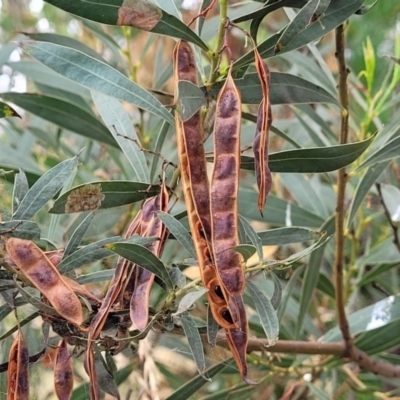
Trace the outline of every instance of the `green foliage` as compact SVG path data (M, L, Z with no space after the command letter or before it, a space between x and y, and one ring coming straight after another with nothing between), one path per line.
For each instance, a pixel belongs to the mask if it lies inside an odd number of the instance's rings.
M148 10L148 20L122 21L120 15L127 3L122 0L95 1L47 0L42 10L31 12L23 1L17 0L20 10L1 2L0 85L0 236L33 240L45 251L65 249L56 269L102 299L117 270L116 254L157 276L150 295L149 324L143 334L126 324L129 310L111 310L94 352L101 390L115 397L145 391L150 398L187 399L259 398L267 393L270 398L343 398L342 393L352 392L356 398L383 398L387 379L356 371L337 355L316 358L293 351L274 358L273 344L278 340L340 342L343 338L335 316L337 290L334 285L335 246L336 170L347 168L343 292L351 332L359 349L395 364L399 362L392 350L399 348L400 298L398 225L400 220L399 163L400 148L399 83L400 36L394 17L400 6L382 1L375 4L361 0L286 0L239 2L235 7L221 0L214 5L215 14L186 26L192 15L169 0L140 1ZM197 256L188 228L185 207L176 170L177 158L174 111L187 119L200 109L205 112L224 84L229 64L225 56L219 59L225 25L217 11L227 4L232 22L249 32L272 71L270 95L274 119L271 127L269 166L273 175L273 187L262 217L257 209L253 156L246 151L254 142L257 107L263 95L254 66L254 52L245 45L245 35L227 33L233 60L232 74L243 100L241 172L239 203L241 244L234 249L241 254L249 283L244 297L249 317L251 340L273 346L262 350L253 346L248 357L250 376L260 383L255 387L244 384L228 353L220 348L218 328L205 304L206 288L199 287L201 280L190 272ZM58 312L11 265L3 249L0 264L0 400L5 397L7 357L14 333L21 328L31 354L55 347L61 335L75 348L74 369L83 384L75 386L72 399L87 399L89 392L78 349L87 339L87 333L73 331L73 325L57 323ZM155 256L147 246L158 241L159 237L122 237L144 201L160 192L160 177L176 191L168 211L157 214L170 232L162 257ZM334 30L344 23L346 27L349 54L350 132L348 144L339 141L342 110L337 87L338 76L334 56ZM173 38L182 38L194 44L202 82L199 89L189 82L171 83ZM31 393L39 399L54 389L45 385L44 365L32 365ZM99 310L99 305L85 300L84 307L91 319ZM47 21L56 33L43 33L39 21ZM93 204L87 202L87 193L98 198ZM53 328L49 335L42 332L50 323ZM172 104L175 89L178 93L178 104ZM203 0L202 11L213 2ZM210 140L205 142L206 151L212 148ZM15 34L15 30L38 33ZM16 84L26 82L26 91ZM398 380L387 381L398 387Z

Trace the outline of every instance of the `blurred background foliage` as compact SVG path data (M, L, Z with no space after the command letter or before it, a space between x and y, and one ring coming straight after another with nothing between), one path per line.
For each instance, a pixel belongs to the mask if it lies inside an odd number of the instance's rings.
M383 199L389 211L394 229L398 228L400 197L397 147L379 164L371 163L371 181L362 196L358 188L366 170L354 169L372 156L390 140L398 138L400 129L399 106L399 68L387 55L400 57L400 3L396 0L380 0L364 15L352 16L346 28L347 45L346 60L351 71L349 81L351 120L351 142L362 141L379 131L370 149L351 166L347 197L345 297L353 334L360 349L400 365L398 353L400 342L400 278L398 272L400 253L393 240L393 231L380 203ZM102 25L75 17L40 0L0 0L0 95L6 103L19 103L1 93L40 93L78 105L94 119L101 120L85 88L77 85L73 89L50 75L47 69L30 58L18 48L18 42L35 33L56 33L85 44L112 66L146 89L158 89L157 96L163 104L170 104L174 88L171 78L171 54L174 42L170 38L147 34L131 28ZM192 399L247 399L252 398L291 399L381 399L399 396L399 381L376 376L345 364L338 357L319 355L311 357L292 354L275 355L266 351L249 354L251 374L261 382L257 387L249 387L241 382L236 366L226 360L230 355L224 348L206 349L207 366L224 368L221 373L216 369L212 382L201 384ZM0 120L0 210L5 220L10 214L15 172L19 166L25 171L31 185L42 174L63 160L72 157L84 148L80 160L82 165L64 188L92 181L130 179L129 164L116 149L86 138L82 128L67 124L68 114L60 125L43 116L43 111L38 104L32 113L15 106L22 119L8 118ZM304 229L305 240L263 242L264 260L282 260L305 249L318 239L316 231L327 230L329 235L333 234L332 218L335 208L335 173L313 174L274 174L273 196L268 200L265 218L261 218L257 209L253 175L243 170L240 211L260 234L271 228L298 226ZM289 263L265 279L260 273L251 279L268 297L280 290L283 297L277 312L280 323L279 339L289 339L338 341L342 338L336 326L333 279L334 240L330 240L311 254ZM118 368L115 379L119 385L121 398L188 398L186 382L192 378L200 382L187 344L178 334L151 332L147 338L115 357ZM303 104L280 104L273 107L274 125L282 134L274 132L271 141L271 152L303 147L328 147L337 144L340 115L339 108L331 104L317 103L310 106ZM334 33L330 32L319 42L268 60L272 71L287 72L304 78L322 87L336 98L337 67L335 56ZM124 107L131 118L143 146L161 152L169 161L177 161L173 130L163 125L161 120L126 103ZM79 215L51 215L43 208L34 218L40 227L43 248L64 247L83 218ZM123 233L138 208L138 204L98 211L82 244ZM45 356L31 367L32 398L53 399L52 372L53 351L50 346ZM16 325L12 312L6 317L7 293L1 289L5 296L0 302L1 363L5 362L11 342L10 330ZM185 266L183 261L190 256L176 241L169 241L163 256L165 264L181 263L188 279L196 278L196 269ZM281 8L264 20L258 35L259 43L284 26L289 19ZM31 354L38 352L44 347L41 320L37 319L23 328ZM87 378L80 358L76 356L74 400L88 398ZM230 1L232 18L260 8L260 2ZM229 38L235 60L247 52L243 36L234 31ZM80 269L82 275L113 268L116 258L107 258ZM266 335L248 296L252 337L262 338ZM218 13L214 10L204 31L204 39L213 49ZM175 1L187 24L196 14L195 2ZM146 154L146 158L153 171L152 182L157 182L161 163L156 155ZM243 147L252 143L255 125L246 121L243 126ZM151 304L156 309L164 301L164 292L156 284L152 291ZM204 327L206 308L200 301L193 313L200 327ZM95 282L89 287L100 296L104 293L107 282ZM30 316L35 308L27 305L18 308L19 319ZM5 399L5 373L0 375L0 399ZM180 200L174 207L174 216L184 210L184 203ZM373 185L375 181L382 183L381 197ZM250 104L244 111L255 114L257 109ZM57 336L52 332L50 344L55 345ZM354 205L354 198L362 205L358 210ZM204 57L203 68L209 67L209 61ZM209 140L205 145L207 150L213 149ZM247 265L257 264L253 258ZM381 173L372 171L381 167Z

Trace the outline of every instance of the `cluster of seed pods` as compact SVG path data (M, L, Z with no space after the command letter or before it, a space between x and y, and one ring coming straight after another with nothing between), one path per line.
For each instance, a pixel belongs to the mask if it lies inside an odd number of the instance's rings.
M199 111L188 120L182 121L178 113L175 114L179 158L183 188L190 228L195 246L197 258L203 283L208 290L207 295L212 314L217 323L224 328L228 343L243 378L251 384L247 376L246 352L248 339L248 324L242 296L245 284L245 278L240 255L232 249L239 244L238 233L238 218L237 199L240 163L241 97L230 74L227 79L217 98L214 131L214 168L210 186L208 181L203 143L203 130ZM193 50L187 42L180 40L174 49L174 76L176 81L186 80L198 86L197 71Z
M89 326L88 341L85 362L85 367L90 379L90 399L95 400L100 399L100 392L95 365L93 347L93 341L99 338L110 311L129 309L131 322L138 330L143 331L148 324L149 298L150 291L154 278L154 274L120 257L112 280L105 297L99 310ZM169 195L164 181L162 182L160 194L145 201L135 218L131 223L126 234L127 239L135 233L144 237L155 236L158 240L145 246L157 256L161 256L168 233L164 225L157 215L158 212L166 212L168 209ZM118 348L113 351L118 353Z

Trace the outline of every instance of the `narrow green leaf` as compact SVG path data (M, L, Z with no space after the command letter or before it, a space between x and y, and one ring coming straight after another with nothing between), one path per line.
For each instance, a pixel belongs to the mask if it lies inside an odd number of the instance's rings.
M355 143L327 147L309 148L305 148L278 152L269 155L269 165L271 172L290 173L320 173L334 171L349 165L357 159L368 147L372 143L372 137L367 140ZM254 171L254 157L246 156L241 156L241 169ZM207 160L212 160L208 156Z
M269 92L271 104L327 103L338 104L336 99L328 92L323 88L297 76L286 73L271 72L270 92ZM263 98L259 78L257 73L250 73L239 79L235 79L235 83L241 93L243 103L248 104L259 104ZM213 84L210 88L206 88L211 97L216 98L224 82L224 81Z
M309 0L306 4L296 15L294 19L287 25L276 44L275 49L275 54L280 52L282 50L298 35L311 24L313 15L317 10L320 0Z
M36 42L24 41L20 43L20 47L30 55L45 65L64 76L86 87L131 103L142 109L154 114L168 121L172 125L174 125L174 120L168 111L155 97L112 67L81 52L70 48L46 42Z
M365 0L336 0L331 2L330 5L322 17L315 23L310 25L294 38L280 53L281 54L294 50L314 41L324 36L348 19L352 15L361 7ZM285 28L284 27L281 31L271 36L259 45L258 46L258 51L263 59L274 56L274 52L275 46ZM242 57L234 63L234 71L240 74L244 73L248 65L254 61L254 52L252 51Z
M239 218L242 225L243 226L247 236L248 237L255 248L257 252L259 259L260 262L264 261L263 260L263 251L261 238L248 221L240 215L239 214Z
M288 304L297 283L300 278L301 273L303 272L303 267L298 267L291 276L289 281L287 285L285 287L282 296L282 298L280 306L277 311L277 316L279 321L282 321L282 317L286 314L286 308Z
M363 168L364 168L386 161L391 161L400 156L400 136L398 136L389 141L380 148L376 152L371 155L367 157L367 159L362 162L362 164L357 167L356 171L358 171Z
M162 261L148 249L146 247L133 243L123 242L121 243L117 243L109 244L105 245L105 248L114 252L135 264L153 273L166 283L171 290L173 288L173 284L166 268Z
M306 270L303 280L300 298L300 308L296 328L296 337L298 337L301 331L306 313L312 298L313 292L317 284L320 270L327 242L325 241L319 248L312 252ZM326 231L328 237L335 233L335 215L332 215L321 227L320 231Z
M13 216L13 220L24 219L31 219L47 202L53 198L56 193L60 190L69 176L71 175L78 164L78 156L61 162L41 176L30 189L25 196Z
M177 110L181 117L182 121L186 121L192 117L201 107L206 105L206 101L204 93L201 89L192 83L188 81L178 81L178 99Z
M353 220L362 202L368 193L373 184L376 182L379 177L389 164L389 162L383 162L376 165L371 166L366 170L361 178L358 183L353 196L352 196L350 205L349 212L346 224L346 229L350 229Z
M377 279L382 274L394 268L398 268L398 262L393 262L395 263L382 263L375 265L372 269L365 273L363 275L359 281L358 280L357 286L360 287L368 284Z
M79 51L84 53L91 57L100 60L98 61L106 62L103 57L91 48L85 44L81 42L70 37L53 33L31 33L23 32L26 37L27 35L30 39L41 42L48 42L61 45L67 47L72 48Z
M274 283L274 290L272 296L270 300L272 305L275 310L277 310L281 302L282 298L282 287L281 283L279 279L276 275L275 273L271 272L270 274Z
M86 88L77 83L74 82L55 72L51 69L35 60L25 60L21 61L9 63L9 64L12 69L23 74L37 84L44 85L63 90L70 93L88 98L90 97L90 91Z
M33 221L19 220L11 220L13 221L0 222L0 235L6 235L10 237L14 237L22 239L31 240L36 240L40 238L40 229L38 225Z
M197 327L190 313L186 311L180 315L182 325L191 351L198 370L200 374L204 380L211 380L206 374L206 368L203 347L200 335ZM172 398L170 396L168 399Z
M19 322L19 323L15 325L10 329L2 335L0 337L0 341L2 341L27 324L38 317L40 315L39 312L36 312L20 321Z
M165 400L188 400L191 396L199 391L207 382L202 375L198 375L190 380L180 387L169 396ZM224 369L228 365L230 360L225 360L217 364L209 368L209 369L205 371L205 375L211 379Z
M27 177L25 173L21 168L18 173L16 173L14 178L13 197L13 212L14 214L19 206L19 205L26 194L29 190L29 185Z
M139 182L149 182L149 172L144 154L140 147L140 141L135 130L132 122L129 116L123 107L119 100L95 91L92 91L92 98L104 122L110 131L132 167L135 173L134 177L136 177Z
M217 340L217 335L220 328L218 324L213 317L210 306L208 304L207 311L207 339L212 348L215 348Z
M0 118L17 117L21 118L21 117L12 107L7 104L0 101ZM1 95L3 95L2 93Z
M197 290L186 294L183 296L179 303L177 311L171 315L177 316L189 310L196 301L205 294L208 290L207 288L198 288Z
M115 140L105 126L101 123L90 113L74 104L55 97L46 96L41 94L27 93L19 93L12 92L0 94L3 98L46 120L56 124L65 129L70 130L88 138L100 141L113 146L117 146Z
M109 370L105 361L101 353L96 344L93 344L92 348L94 355L94 368L96 372L97 381L101 390L105 392L118 399L120 398L119 392L116 383L112 374Z
M162 212L158 212L157 215L168 229L189 253L192 258L196 259L197 257L196 252L194 246L193 241L189 233L181 223L175 218L171 215L167 213Z
M206 51L209 49L204 42L187 26L175 16L170 14L156 6L151 2L143 0L137 0L134 2L126 0L103 0L100 2L91 2L89 3L85 0L76 0L72 2L68 0L45 0L46 2L71 13L87 19L105 24L112 25L130 26L148 31L189 41L196 44ZM138 14L142 16L134 16Z
M249 279L246 286L252 298L254 303L263 328L269 343L269 345L273 345L278 338L279 332L279 324L276 312L270 301L262 291L252 282Z
M228 388L216 392L201 398L204 400L225 400L229 399L240 400L247 400L253 398L252 393L256 391L256 386L249 386L247 383L243 382Z
M245 262L257 252L257 250L255 246L246 244L242 244L232 248L232 250L239 253L243 257L244 261Z
M144 199L149 198L159 193L160 186L151 186L148 184L140 182L122 181L102 181L80 185L75 187L62 194L55 202L48 213L60 214L101 209L116 207L140 201Z
M166 121L164 121L161 129L157 137L154 149L153 150L155 154L154 154L153 158L150 172L150 176L151 182L153 182L155 175L158 170L158 164L160 159L159 154L160 153L168 133L171 129L171 125Z
M120 236L116 236L100 240L96 242L90 244L79 249L65 258L60 263L57 268L61 274L65 274L68 272L87 264L89 264L107 257L114 255L114 253L104 248L104 244L114 243L119 240L121 241L124 240Z
M1 321L8 315L13 311L13 307L9 304L4 304L0 306L0 321ZM14 306L16 307L20 307L28 303L27 302L24 298L19 297L14 300Z
M84 285L90 283L102 282L106 281L110 281L114 275L115 271L115 269L108 269L87 274L81 275L75 279L79 284Z
M63 259L65 259L66 258L77 250L79 245L84 237L90 225L93 220L95 214L92 212L87 215L75 230L71 236L65 248L63 255Z
M294 243L317 240L319 237L319 232L312 230L304 228L294 227L285 227L279 228L271 229L267 231L262 231L257 233L261 240L263 246L280 245Z
M308 387L310 391L314 396L314 398L316 398L319 400L328 400L331 398L327 393L310 382L305 382L306 386Z
M179 268L179 267L172 265L169 271L169 273L171 280L176 287L179 288L183 288L186 284L187 279L186 277Z

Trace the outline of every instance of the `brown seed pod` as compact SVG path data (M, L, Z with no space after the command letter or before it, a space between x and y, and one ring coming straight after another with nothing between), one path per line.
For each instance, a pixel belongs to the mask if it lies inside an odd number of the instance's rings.
M268 150L269 132L272 122L272 112L269 98L270 72L268 67L262 59L255 45L255 52L256 68L260 79L263 97L258 110L256 134L253 146L256 178L259 191L258 202L258 207L261 213L265 205L272 183L271 173L268 164Z
M230 315L224 295L221 291L221 287L218 281L212 258L209 192L209 186L206 171L206 164L204 152L202 126L199 113L191 117L188 121L182 122L178 113L175 113L178 149L181 172L181 177L190 228L196 252L200 272L204 286L209 289L207 295L213 316L219 325L228 329L235 326ZM174 74L176 82L185 79L197 85L197 70L193 52L189 44L184 41L179 41L174 50Z
M161 211L168 212L169 193L163 181L160 194L146 201L143 206L142 211L141 236L155 236L160 239L146 246L151 251L158 257L160 257L167 237L167 231L165 226L155 213ZM142 331L146 328L148 321L150 289L154 280L154 274L142 268L137 267L135 273L135 279L134 290L130 302L130 314L131 320L138 330Z
M58 271L46 256L42 250L31 241L11 237L5 239L7 253L19 272L21 273L43 294L58 313L67 320L79 326L83 321L83 314L81 304L78 298L73 291L68 285Z
M62 339L59 344L55 361L54 370L54 383L55 391L59 400L69 400L71 397L73 389L73 377L72 358L70 357L65 339Z
M20 331L19 332L10 349L8 364L7 381L7 400L29 400L29 373L28 369L29 365L29 353L26 344Z
M212 238L214 258L217 273L224 288L230 295L243 295L245 280L240 255L232 249L239 244L238 231L238 200L237 202L240 162L241 101L240 94L229 72L227 79L217 98L216 114L214 134L214 166L211 183L211 194Z

